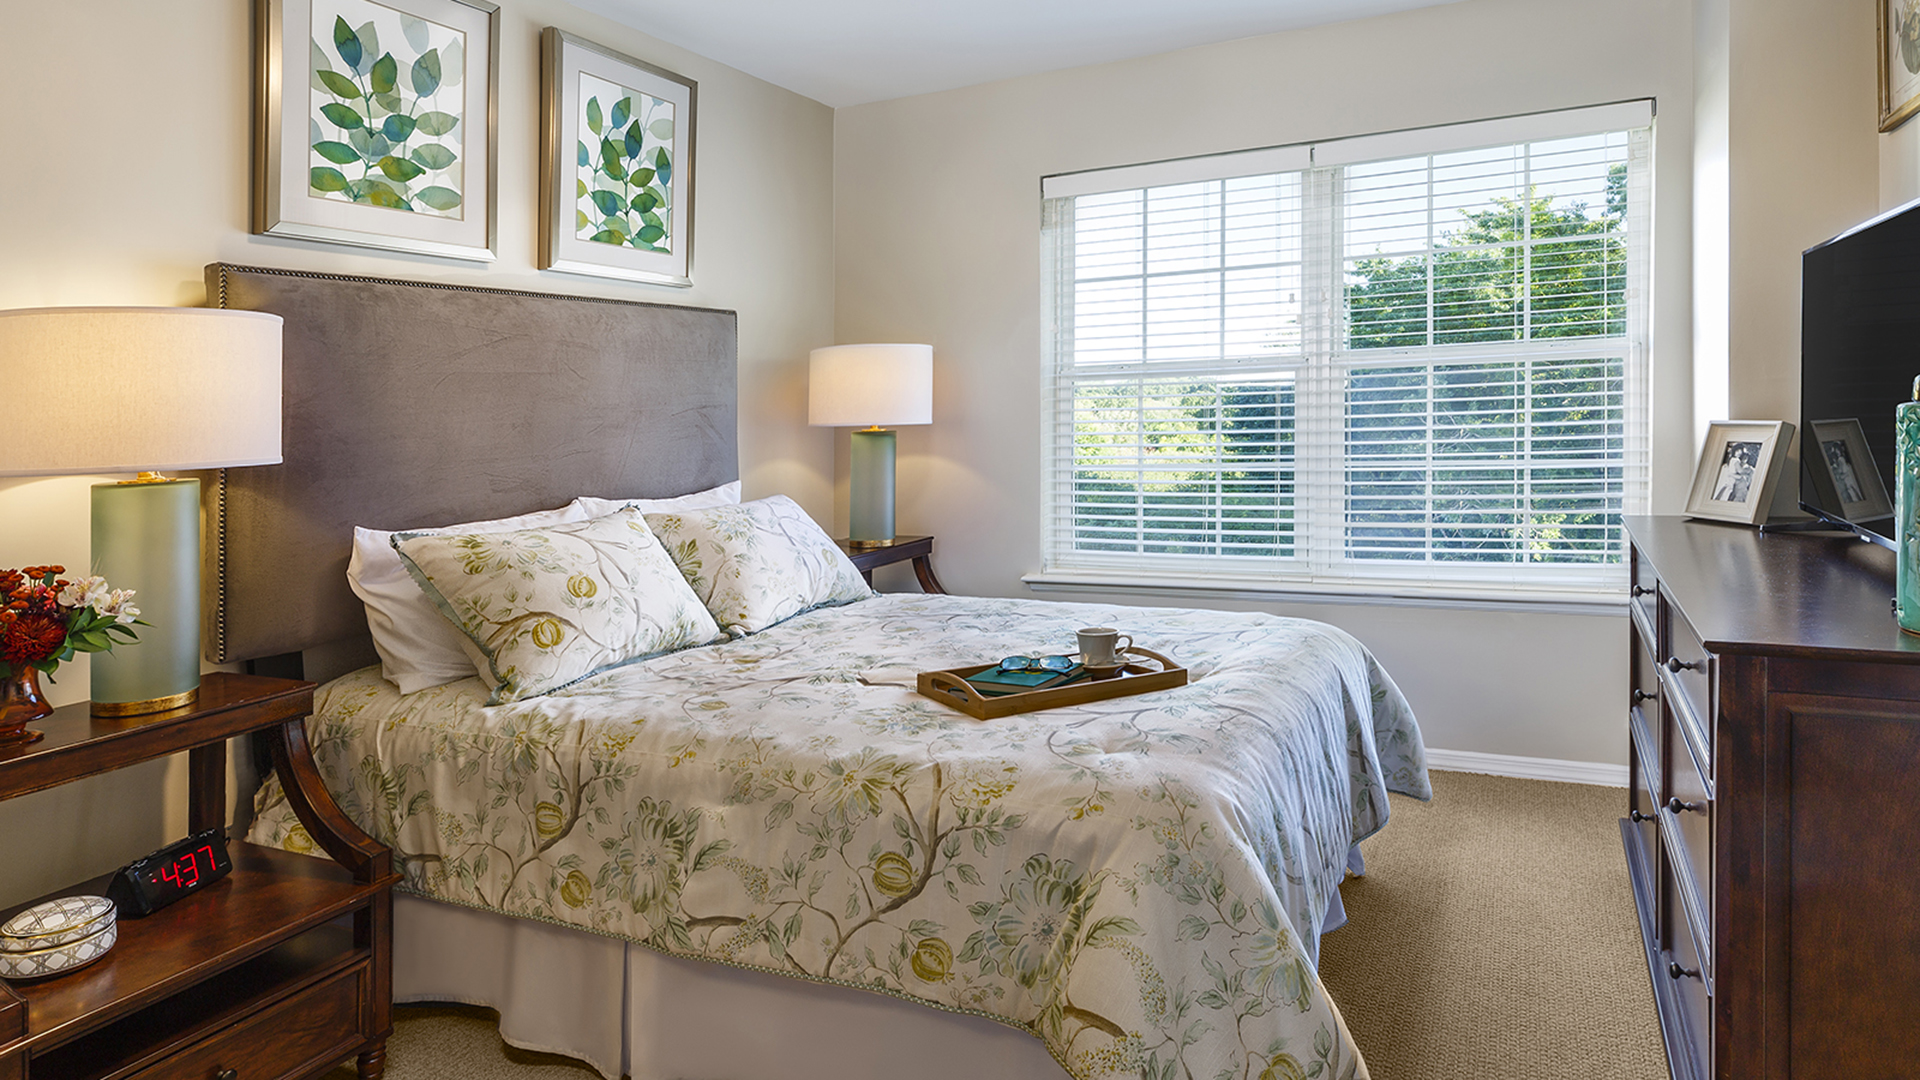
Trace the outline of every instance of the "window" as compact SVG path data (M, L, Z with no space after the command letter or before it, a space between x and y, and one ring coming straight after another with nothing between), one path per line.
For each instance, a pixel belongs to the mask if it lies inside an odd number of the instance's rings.
M1649 103L1642 103L1049 178L1044 207L1048 320L1046 569L1305 583L1339 588L1575 590L1615 589L1624 581L1622 516L1645 506L1645 360Z

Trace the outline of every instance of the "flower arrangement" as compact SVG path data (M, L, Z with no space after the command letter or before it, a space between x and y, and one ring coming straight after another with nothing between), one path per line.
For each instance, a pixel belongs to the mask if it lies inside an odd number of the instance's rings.
M60 566L32 566L17 570L0 570L0 653L0 678L13 677L29 667L50 674L79 652L94 653L109 651L117 644L137 641L135 626L149 625L138 619L139 609L132 604L133 590L112 589L104 579L96 576L70 581L58 576L66 571Z

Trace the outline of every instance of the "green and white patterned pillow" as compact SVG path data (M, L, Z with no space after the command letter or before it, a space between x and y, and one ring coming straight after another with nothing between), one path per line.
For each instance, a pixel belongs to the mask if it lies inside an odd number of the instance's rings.
M815 607L859 601L874 594L857 569L825 532L792 500L782 495L737 505L646 516L646 520L714 619L735 637L757 632Z
M630 508L592 520L503 533L396 533L391 540L405 567L440 612L464 633L463 647L493 688L490 704L501 704L549 693L611 667L722 638L719 629L636 510Z

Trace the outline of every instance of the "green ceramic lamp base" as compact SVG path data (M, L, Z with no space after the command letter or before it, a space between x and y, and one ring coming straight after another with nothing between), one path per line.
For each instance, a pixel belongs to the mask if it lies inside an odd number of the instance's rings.
M200 485L197 479L156 480L121 484L103 484L92 487L92 572L107 579L113 587L133 589L141 620L149 624L139 628L139 641L90 657L92 713L102 716L142 715L180 707L196 700L200 679Z
M849 545L856 548L886 547L895 543L894 511L896 436L895 431L871 428L852 432L850 446Z

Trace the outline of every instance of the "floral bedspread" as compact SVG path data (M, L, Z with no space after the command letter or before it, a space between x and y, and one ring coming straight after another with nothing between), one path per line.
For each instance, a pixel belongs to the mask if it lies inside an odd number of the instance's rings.
M672 953L875 990L1003 1021L1037 1034L1072 1076L1342 1080L1368 1073L1316 971L1318 931L1352 844L1387 823L1387 790L1430 798L1422 742L1406 700L1359 643L1327 625L1266 615L913 595L884 595L803 615L744 640L696 648L605 673L550 696L490 708L477 678L404 697L370 667L325 686L308 729L323 773L344 811L393 850L407 889L426 897L601 931ZM1071 651L1077 626L1112 625L1190 668L1192 684L1173 690L980 723L901 686L864 683L1019 653ZM299 851L313 846L273 783L262 789L252 840Z

